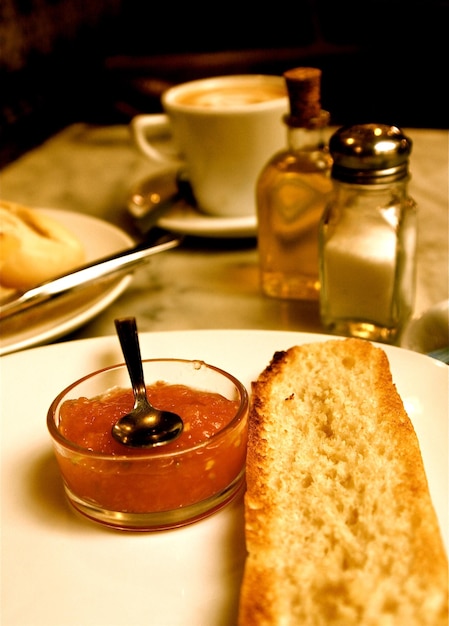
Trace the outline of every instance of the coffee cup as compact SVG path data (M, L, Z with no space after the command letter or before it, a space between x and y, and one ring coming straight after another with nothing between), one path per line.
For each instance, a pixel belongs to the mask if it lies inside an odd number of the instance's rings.
M255 215L255 186L258 175L270 157L285 145L285 128L281 120L288 109L288 100L284 79L278 76L262 75L237 75L201 79L184 83L170 88L161 96L164 113L138 115L130 122L136 146L155 163L178 167L184 171L190 181L199 209L209 215L232 218Z

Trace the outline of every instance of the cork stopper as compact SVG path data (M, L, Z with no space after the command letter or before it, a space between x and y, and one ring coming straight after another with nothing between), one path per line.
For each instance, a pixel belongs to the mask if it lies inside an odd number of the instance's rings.
M326 125L329 120L329 114L321 109L321 77L322 73L320 69L309 67L300 67L286 71L283 75L287 86L290 104L290 114L286 116L285 120L288 125L294 127L318 127Z

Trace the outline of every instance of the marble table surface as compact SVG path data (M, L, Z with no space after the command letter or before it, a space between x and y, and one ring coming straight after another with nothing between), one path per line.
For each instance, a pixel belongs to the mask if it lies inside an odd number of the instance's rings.
M109 307L85 325L63 338L67 340L114 334L114 317L134 315L141 331L155 331L221 328L293 330L322 333L317 304L269 299L260 294L258 279L258 258L255 238L229 239L188 237L179 248L154 256L150 263L136 270L126 291ZM133 144L128 126L94 127L80 123L68 127L0 171L0 195L3 199L24 203L30 206L76 211L99 217L135 235L134 227L127 210L127 199L132 186L159 169L141 155ZM413 141L410 169L412 175L409 190L419 207L418 277L415 316L448 297L448 130L405 129Z

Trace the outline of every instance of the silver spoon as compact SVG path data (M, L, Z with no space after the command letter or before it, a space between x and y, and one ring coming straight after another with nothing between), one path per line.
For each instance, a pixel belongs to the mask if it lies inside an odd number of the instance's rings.
M112 428L112 436L122 444L133 447L149 447L165 445L179 436L183 429L183 423L180 416L172 412L160 410L152 406L148 400L146 392L141 355L135 317L115 319L115 324L131 382L135 401L132 411L119 419Z
M154 174L139 184L131 191L128 202L128 210L135 219L136 225L141 232L145 232L150 228L157 224L160 218L164 216L170 208L179 203L185 203L191 206L197 206L190 183L185 172L181 170L168 170Z

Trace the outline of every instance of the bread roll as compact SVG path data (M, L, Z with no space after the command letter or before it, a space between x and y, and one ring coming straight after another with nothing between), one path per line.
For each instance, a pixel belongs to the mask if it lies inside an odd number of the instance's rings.
M83 246L76 236L55 220L39 212L17 204L5 201L0 201L0 287L7 289L22 290L30 288L40 283L67 272L84 263L85 257Z
M394 385L385 352L366 341L354 339L339 339L292 348L275 354L270 364L253 385L253 396L250 416L247 467L247 492L245 496L245 531L248 552L240 596L239 626L448 626L448 596L447 559L429 492L417 438Z

